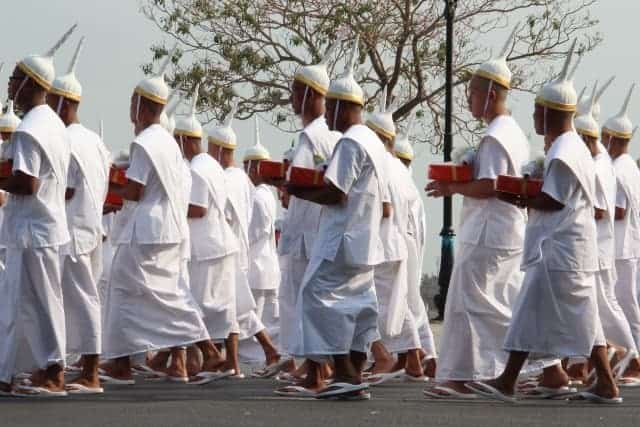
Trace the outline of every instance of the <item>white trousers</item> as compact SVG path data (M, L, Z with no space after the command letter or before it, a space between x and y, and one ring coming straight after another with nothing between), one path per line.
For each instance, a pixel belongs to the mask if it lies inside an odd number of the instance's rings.
M298 298L304 277L305 271L310 262L304 257L300 258L287 255L282 257L281 266L282 277L279 292L279 311L280 333L280 344L281 348L285 353L292 354L294 348L293 341L296 335L296 307L298 302Z
M347 354L352 351L368 353L371 343L380 338L377 329L377 300L375 291L373 266L358 266L347 264L344 260L344 252L341 246L333 262L319 257L311 258L301 289L296 310L296 331L295 346L293 354L315 360L324 359L328 356Z
M66 343L65 320L61 281L60 251L58 247L24 249L8 248L6 256L6 269L4 277L0 284L0 356L0 382L9 383L16 372L44 369L53 364L63 364L66 353Z
M63 255L63 262L62 289L63 291L66 325L67 349L68 354L83 355L101 354L102 350L102 332L101 305L97 282L100 275L102 262L101 243L90 253L75 256Z
M211 338L217 341L227 339L230 333L238 333L239 329L236 317L236 285L235 256L234 254L215 259L198 261L192 259L189 265L191 293L198 304L208 331Z
M402 273L400 270L407 267L400 261L395 262L388 262L377 265L374 270L374 281L378 304L378 327L382 342L387 350L392 353L404 353L410 350L421 348L420 339L413 315L409 307L407 299L397 301L395 305L392 303L394 288L401 286L399 280L407 280L406 274ZM395 335L390 332L391 327L390 322L391 315L395 317L403 320L401 324L400 333Z
M530 358L546 358L589 357L594 345L605 345L605 339L598 313L596 276L596 272L551 271L547 269L544 260L527 268L522 289L513 311L513 318L506 336L504 347L507 351L525 351L531 353Z
M518 250L494 249L481 246L460 243L457 248L456 259L447 298L438 361L437 380L466 381L494 378L500 374L504 368L508 355L502 347L512 315L512 309L522 283L522 275L520 265L522 252Z
M209 335L191 295L184 283L185 274L180 244L131 244L118 245L113 261L106 307L103 342L105 359L127 356L148 351L188 345L209 339Z
M625 260L616 260L615 264L616 266L617 281L615 287L615 295L623 311L629 325L635 344L635 351L640 350L640 307L637 293L638 259L627 259Z
M603 329L607 341L631 351L636 351L636 345L628 322L616 296L615 290L616 280L616 274L614 268L604 270L600 270L596 276L598 285L598 308Z

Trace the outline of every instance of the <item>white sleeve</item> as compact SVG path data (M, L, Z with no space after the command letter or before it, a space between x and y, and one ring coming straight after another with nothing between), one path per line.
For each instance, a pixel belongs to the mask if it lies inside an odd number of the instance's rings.
M617 183L616 200L616 207L623 209L626 209L627 205L627 198L622 186L621 186L619 182Z
M316 167L314 159L314 155L311 143L308 138L304 133L301 133L298 142L296 146L291 163L292 166L301 167L310 169L314 169Z
M343 139L338 142L325 174L325 180L333 184L345 194L347 194L359 176L362 170L362 166L366 159L366 154L357 142L347 139Z
M82 185L82 175L78 164L75 158L71 157L71 160L69 166L67 177L67 188L76 189L80 188Z
M21 132L17 132L12 136L11 149L12 152L10 157L13 161L13 172L19 171L36 178L40 177L40 172L42 165L43 157L43 153L39 145L27 134Z
M549 166L549 170L544 180L542 191L558 202L564 205L567 205L573 195L580 187L580 183L569 167L564 162L557 160L552 160Z
M208 186L202 177L196 173L192 173L192 183L190 195L190 199L189 203L192 205L197 206L204 208L209 208L210 196Z
M143 185L147 184L150 175L153 169L153 166L150 159L143 148L139 147L135 144L131 144L131 151L130 164L126 174L127 178L139 183Z
M500 175L509 175L509 159L506 151L502 145L493 138L489 137L485 137L478 150L474 163L475 175L475 180L488 179L495 180Z
M254 205L252 211L251 221L249 227L249 242L250 244L270 235L273 219L268 214L267 207L261 197L256 197L254 200Z

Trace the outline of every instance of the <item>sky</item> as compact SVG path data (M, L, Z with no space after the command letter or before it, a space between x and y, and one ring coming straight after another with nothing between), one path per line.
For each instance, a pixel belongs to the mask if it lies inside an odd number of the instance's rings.
M0 100L6 99L6 82L13 66L19 59L29 54L42 53L49 49L67 28L76 21L80 25L68 44L62 47L55 59L58 75L65 72L79 38L85 36L85 47L77 68L77 75L83 86L83 100L81 108L81 119L86 126L97 130L100 118L105 122L105 142L113 152L126 148L132 137L132 128L128 115L131 91L143 76L140 65L149 61L151 54L149 47L157 42L170 40L140 13L140 2L136 0L111 0L107 1L87 0L0 0L2 4L3 29L6 36L0 40L0 62L5 62L5 67L0 73ZM640 2L635 0L600 0L591 10L601 23L593 30L603 34L605 40L595 51L583 58L575 77L577 89L598 79L602 82L615 73L617 79L601 101L603 119L618 112L630 85L638 75L637 70L640 65L640 56L637 49L630 49L639 32L636 19L640 14ZM428 229L428 237L424 269L430 274L437 272L440 250L439 234L442 223L441 201L425 198ZM525 94L516 94L511 97L510 105L515 117L527 134L533 135L532 120L533 96ZM283 152L291 140L291 135L281 133L263 120L261 124L262 143L275 155ZM414 163L414 179L420 189L426 184L426 166L440 157L431 155L428 147L416 147L418 155ZM234 123L239 141L253 142L253 121ZM639 96L633 96L629 112L632 121L636 121L640 107ZM532 150L541 150L542 139L534 136L531 140ZM505 33L495 35L495 51L504 43ZM454 199L455 212L459 212L460 196ZM636 158L640 153L638 147L633 145L632 153ZM244 150L241 146L238 155Z

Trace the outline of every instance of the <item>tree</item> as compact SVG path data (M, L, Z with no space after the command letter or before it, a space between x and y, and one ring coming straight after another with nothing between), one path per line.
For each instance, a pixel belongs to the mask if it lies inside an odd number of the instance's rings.
M360 64L357 76L367 95L369 111L383 87L387 90L389 103L393 104L395 120L402 120L415 110L423 126L419 142L429 142L436 150L441 146L444 87L444 0L390 0L386 2L358 0L347 2L334 0L145 0L142 10L159 28L176 40L187 59L180 61L171 77L173 86L187 90L202 80L200 109L208 121L224 117L230 109L230 98L236 93L239 97L239 116L244 119L255 113L270 113L274 124L285 130L294 130L296 126L288 106L289 86L296 67L318 62L329 45L338 37L347 38L329 67L341 73L346 53L356 33L360 35ZM468 140L478 133L479 125L466 112L464 86L476 66L499 51L501 46L487 46L485 34L501 30L505 38L515 24L520 23L509 58L514 74L514 88L524 91L535 91L543 79L547 80L557 60L565 55L572 40L578 38L580 55L592 50L601 40L600 34L592 31L597 22L588 11L596 0L467 0L458 2L455 23L456 32L454 69L457 103L454 116L454 132ZM160 60L168 51L167 46L152 46L154 62ZM145 64L144 69L149 72L153 64Z

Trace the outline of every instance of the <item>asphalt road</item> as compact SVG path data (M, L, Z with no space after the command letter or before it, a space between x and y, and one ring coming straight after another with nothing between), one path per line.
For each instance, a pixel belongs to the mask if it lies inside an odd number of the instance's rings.
M640 389L624 391L625 403L615 407L558 401L527 401L513 405L490 401L459 402L428 401L421 396L422 385L398 383L385 385L372 389L373 400L366 402L333 402L282 398L273 394L273 390L278 384L271 380L224 380L204 386L190 386L165 383L141 383L134 386L112 386L100 397L72 397L61 399L32 399L0 398L0 426L142 426L321 426L326 427L351 426L492 426L640 426Z

